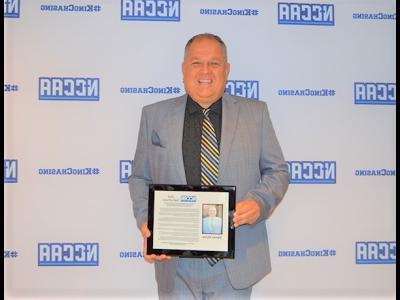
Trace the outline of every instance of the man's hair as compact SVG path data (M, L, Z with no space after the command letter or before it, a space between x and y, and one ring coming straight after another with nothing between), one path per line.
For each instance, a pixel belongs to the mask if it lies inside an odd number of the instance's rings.
M223 40L218 36L214 34L208 33L202 33L194 36L188 41L185 47L184 58L186 58L187 53L191 44L196 40L204 38L212 39L216 41L221 45L225 58L226 61L228 61L227 48Z
M214 206L209 206L208 210L213 209L217 210L218 209Z

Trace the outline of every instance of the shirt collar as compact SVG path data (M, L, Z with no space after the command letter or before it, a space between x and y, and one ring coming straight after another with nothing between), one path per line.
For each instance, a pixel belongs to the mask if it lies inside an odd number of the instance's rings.
M203 108L188 95L187 100L187 109L190 115L191 114L198 112L202 112ZM209 109L214 112L220 115L222 110L222 97L219 99L210 106Z

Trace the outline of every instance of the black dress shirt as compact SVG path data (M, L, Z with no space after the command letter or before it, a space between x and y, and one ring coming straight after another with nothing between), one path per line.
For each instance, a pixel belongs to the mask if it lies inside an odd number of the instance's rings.
M202 111L202 107L188 96L186 105L183 132L183 141L182 145L184 165L187 183L189 185L201 185L201 162L200 158L201 144L201 132L204 115ZM222 97L219 100L215 102L209 107L210 111L209 116L210 120L214 127L218 143L218 148L220 145L222 117Z

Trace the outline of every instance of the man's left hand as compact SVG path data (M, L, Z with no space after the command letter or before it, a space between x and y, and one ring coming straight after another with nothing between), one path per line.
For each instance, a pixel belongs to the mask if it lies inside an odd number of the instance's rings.
M236 209L235 211L233 221L235 229L236 228L242 225L247 224L254 224L260 216L260 208L257 202L253 200L245 200L236 204Z

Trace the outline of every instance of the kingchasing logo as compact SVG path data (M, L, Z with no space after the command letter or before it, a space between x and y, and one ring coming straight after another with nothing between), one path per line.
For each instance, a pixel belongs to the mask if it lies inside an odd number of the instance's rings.
M18 256L18 252L15 250L4 250L4 259L17 258Z
M71 4L67 5L47 5L45 4L40 6L40 10L46 12L100 12L101 10L101 6L99 5L87 4L89 5L75 5Z
M353 19L366 20L391 20L395 21L396 19L396 13L385 13L379 12L381 13L353 13Z
M143 258L144 256L142 251L120 251L120 255L119 253L120 258L125 258L123 259L132 258Z
M179 94L182 90L178 87L166 86L168 87L159 87L149 86L147 87L121 87L120 89L120 93L125 94Z
M121 0L121 20L128 21L176 21L174 22L180 21L180 0Z
M20 16L20 1L18 0L4 0L4 17L7 18L19 18Z
M396 105L396 83L385 83L363 82L354 82L354 104L364 104L387 105Z
M38 266L99 266L99 243L38 243Z
M4 84L4 92L17 92L18 90L18 85L14 84Z
M204 8L200 9L200 15L208 15L229 16L258 16L260 12L256 9L247 8L239 9L226 8L222 9L213 9Z
M356 260L356 264L396 264L396 241L359 241L355 243Z
M59 175L64 176L62 175L71 176L84 176L99 175L100 173L100 169L98 168L93 168L89 167L87 168L42 168L38 169L38 174L41 175Z
M281 257L323 257L336 256L336 250L334 249L327 249L315 250L307 249L305 250L282 250L278 251L278 256Z
M290 174L290 184L336 184L336 161L287 161L288 165Z
M321 4L299 3L282 3L281 1L278 5L278 24L293 25L315 25L330 26L334 26L334 4Z
M355 170L355 176L379 176L377 177L384 176L382 177L389 176L396 176L396 170L386 169L367 169L361 170L363 169L357 169L359 170Z
M324 89L279 89L278 92L278 96L293 96L298 97L296 96L305 97L321 97L334 96L336 95L336 91L332 89L326 89L322 88Z
M258 100L259 98L259 81L251 80L228 80L226 84L225 91L228 94L245 97L248 98Z
M100 86L100 82L99 78L65 77L39 77L39 100L67 100L90 101L99 101Z

